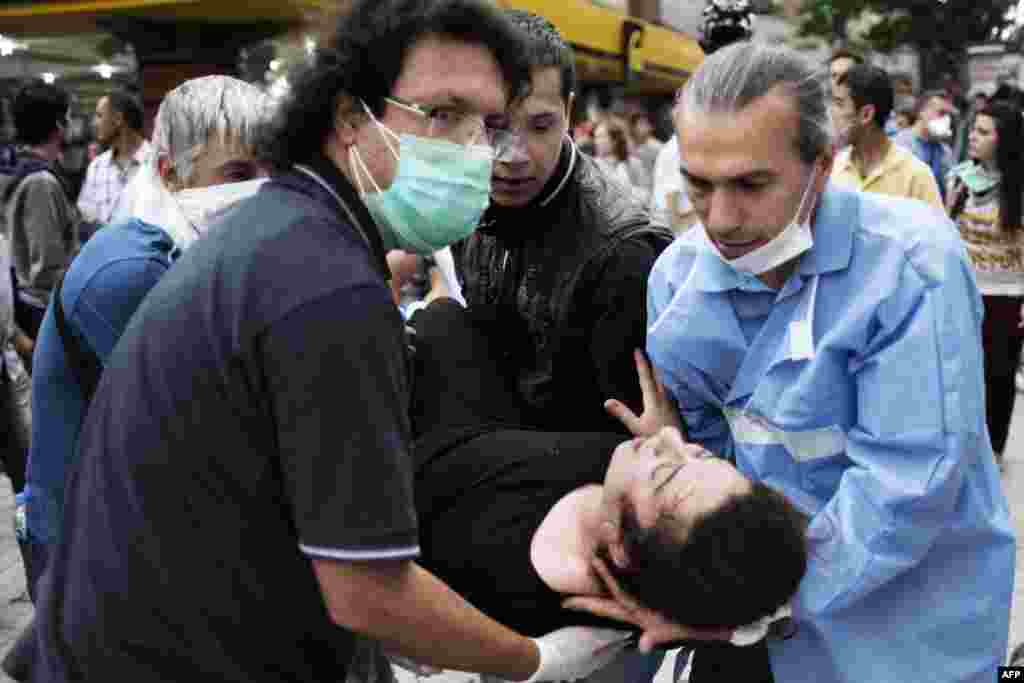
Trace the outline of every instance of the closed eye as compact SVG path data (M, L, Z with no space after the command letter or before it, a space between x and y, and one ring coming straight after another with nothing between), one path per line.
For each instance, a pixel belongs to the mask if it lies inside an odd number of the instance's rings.
M745 192L757 192L763 190L767 185L767 183L745 179L741 179L735 183L739 189Z
M709 192L712 188L712 183L706 180L692 176L684 171L682 174L688 187L693 191L699 193L704 193Z

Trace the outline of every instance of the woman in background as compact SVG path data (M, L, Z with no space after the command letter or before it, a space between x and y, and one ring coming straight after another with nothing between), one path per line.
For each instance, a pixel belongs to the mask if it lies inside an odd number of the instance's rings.
M615 120L609 120L599 123L594 130L595 156L607 173L631 190L635 198L646 205L649 192L640 187L634 178L630 163L630 140L628 131L625 125Z
M1020 108L1009 100L996 100L981 110L975 118L968 140L968 160L951 169L947 194L947 209L958 226L972 261L985 309L983 328L987 421L993 450L1001 466L1016 393L1014 378L1024 340L1022 309L1024 302L1024 232L1022 228L1022 193L1024 189L1024 122Z

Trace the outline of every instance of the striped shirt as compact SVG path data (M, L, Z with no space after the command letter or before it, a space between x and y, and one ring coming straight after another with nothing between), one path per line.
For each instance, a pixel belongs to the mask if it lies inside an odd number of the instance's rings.
M974 267L978 287L982 294L988 296L1024 296L1024 229L1006 231L1000 226L999 207L999 193L996 187L982 195L969 195L966 204L956 221Z
M124 168L114 161L113 148L95 158L89 165L83 187L79 196L77 204L85 220L103 225L109 222L118 199L125 187L144 162L148 161L151 151L151 145L145 139Z

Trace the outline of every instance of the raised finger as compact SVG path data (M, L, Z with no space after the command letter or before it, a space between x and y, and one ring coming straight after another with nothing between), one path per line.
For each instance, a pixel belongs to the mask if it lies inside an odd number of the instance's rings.
M651 404L653 399L657 396L657 388L655 379L650 365L643 351L635 348L634 353L635 364L642 392L642 396L645 410Z
M640 418L622 402L615 399L609 399L604 404L605 410L612 416L619 420L632 434L636 436L641 434Z
M650 384L654 393L659 399L664 400L667 394L664 384L660 380L657 373L654 369L645 351L636 351L639 355L638 364L638 374L639 372L639 365L641 360L649 379Z

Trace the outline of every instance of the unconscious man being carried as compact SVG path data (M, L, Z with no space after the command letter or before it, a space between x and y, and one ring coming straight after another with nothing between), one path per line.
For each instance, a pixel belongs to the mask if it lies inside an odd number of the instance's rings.
M763 484L750 482L724 459L708 457L662 457L626 442L620 434L530 431L519 427L517 395L499 373L489 345L464 309L448 299L439 299L410 319L415 335L412 424L416 437L415 490L422 554L419 562L491 617L525 634L539 635L570 624L632 627L561 607L567 596L605 594L604 584L591 568L594 555L605 552L598 542L602 485L614 454L616 468L627 468L626 476L649 477L660 495L672 501L672 513L662 514L652 528L643 530L629 510L621 522L629 532L628 551L634 568L624 572L608 561L617 582L637 600L675 623L732 629L774 614L795 593L807 564L804 517L785 498Z

